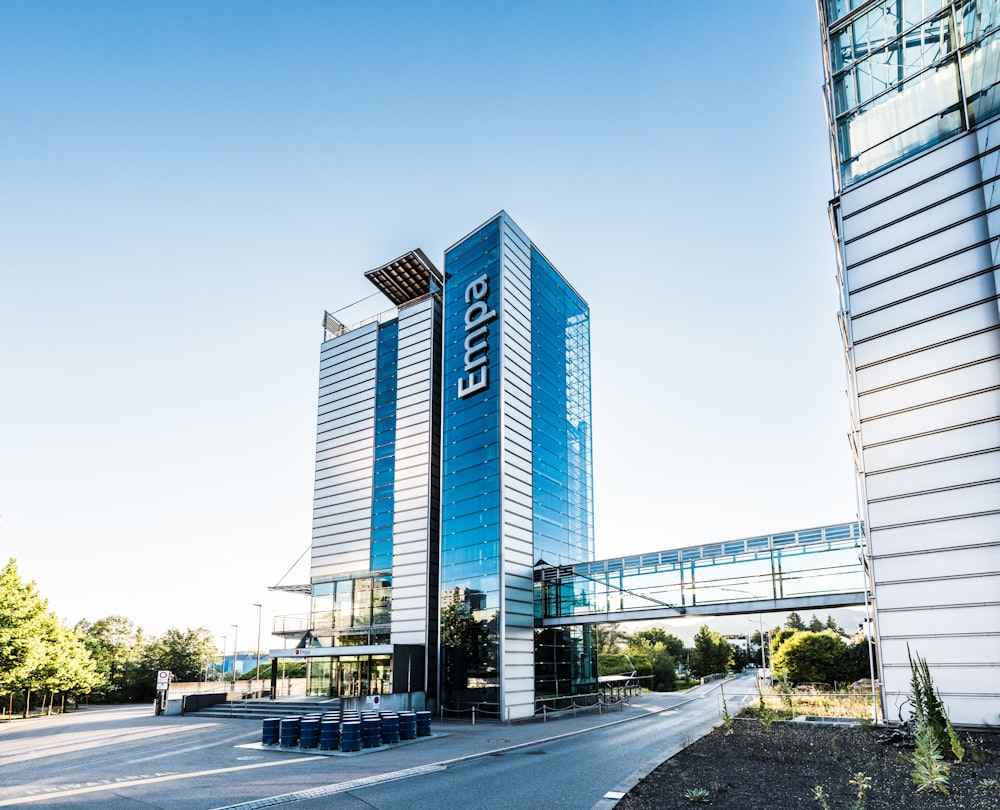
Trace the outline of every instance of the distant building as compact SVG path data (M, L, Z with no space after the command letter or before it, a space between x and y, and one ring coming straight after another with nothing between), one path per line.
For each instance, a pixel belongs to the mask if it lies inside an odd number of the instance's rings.
M837 250L842 297L840 325L846 353L853 421L851 434L868 537L880 668L888 717L893 718L911 690L908 651L926 658L954 723L995 723L1000 709L1000 278L1000 5L984 0L922 2L820 0L835 190L830 210Z

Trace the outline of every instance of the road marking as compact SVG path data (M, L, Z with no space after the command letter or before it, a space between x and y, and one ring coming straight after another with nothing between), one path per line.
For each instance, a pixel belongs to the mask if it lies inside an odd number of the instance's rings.
M180 735L218 726L215 722L203 723L171 727L143 726L136 727L124 732L114 729L110 729L98 731L64 732L48 737L43 737L32 741L33 749L25 750L18 747L22 741L17 739L5 739L0 742L0 755L5 763L14 763L52 756L58 756L75 751L139 741L144 741L155 737Z
M102 780L99 784L94 784L79 788L50 792L41 792L29 796L0 800L0 807L17 805L49 800L53 798L59 798L118 789L134 785L142 785L200 777L210 775L260 768L301 763L307 761L324 759L318 756L309 756L292 759L213 769L194 772L166 774L137 779Z
M445 770L445 765L427 765L318 787L281 795L220 807L213 810L256 810L299 801L303 801L403 779L424 774Z

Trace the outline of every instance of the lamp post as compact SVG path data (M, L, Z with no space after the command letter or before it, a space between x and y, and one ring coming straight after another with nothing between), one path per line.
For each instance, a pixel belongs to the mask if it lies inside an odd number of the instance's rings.
M224 682L225 678L224 674L226 653L227 641L228 640L226 635L220 635L223 640L222 651L222 658L220 670L219 680Z
M763 626L763 618L761 613L758 618L760 630L759 629L761 652L761 668L766 670L765 647L765 638ZM749 623L753 624L755 620L747 619Z
M763 625L763 614L758 614L761 654L761 669L766 669L765 648L765 639ZM758 600L763 598L756 594L748 591L739 589L723 587L719 590L741 593L748 595ZM748 623L754 624L753 619L747 619Z
M258 608L257 645L256 644L257 657L255 677L256 681L260 679L260 645L261 627L262 605L258 603L253 603L253 606Z
M234 641L233 656L234 660L233 665L233 688L236 689L237 673L237 655L238 645L237 641L238 637L238 625L234 624L230 626L234 628Z

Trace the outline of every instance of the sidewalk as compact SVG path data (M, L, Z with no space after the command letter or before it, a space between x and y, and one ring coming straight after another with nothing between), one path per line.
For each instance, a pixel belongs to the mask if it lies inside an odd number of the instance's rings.
M389 752L405 752L409 757L431 758L435 764L448 765L467 760L525 747L655 715L686 702L712 690L709 684L684 693L648 693L632 697L625 703L564 710L533 719L503 722L492 719L433 719L430 736L355 752L325 751L315 748L306 749L265 746L258 742L239 747L315 756L329 756L351 758L384 755ZM281 715L279 701L274 716Z

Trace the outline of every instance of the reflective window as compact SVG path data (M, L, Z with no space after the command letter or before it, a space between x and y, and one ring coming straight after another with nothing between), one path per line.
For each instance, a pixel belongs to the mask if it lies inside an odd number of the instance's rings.
M885 0L840 26L834 22L861 3L847 0L827 0L826 9L831 26L828 38L832 71L831 82L842 182L852 183L883 167L929 147L1000 112L1000 73L1000 42L997 38L1000 5L994 0Z
M394 518L394 498L398 344L398 320L390 320L379 325L376 391L372 521L372 540L370 550L370 569L375 570L389 569L392 565L392 529Z
M443 431L440 616L442 697L451 704L498 701L499 636L497 628L501 535L499 471L499 398L501 306L500 221L498 217L445 254L446 277L443 361Z
M589 308L536 249L531 251L532 313L532 394L533 490L535 559L543 559L552 564L590 560L593 556L592 474Z
M312 607L311 624L314 631L324 633L324 638L332 629L333 637L326 644L357 644L382 643L369 640L371 633L380 632L377 628L390 622L392 593L390 576L336 580L331 582L313 582L312 587ZM388 635L384 641L388 644Z

